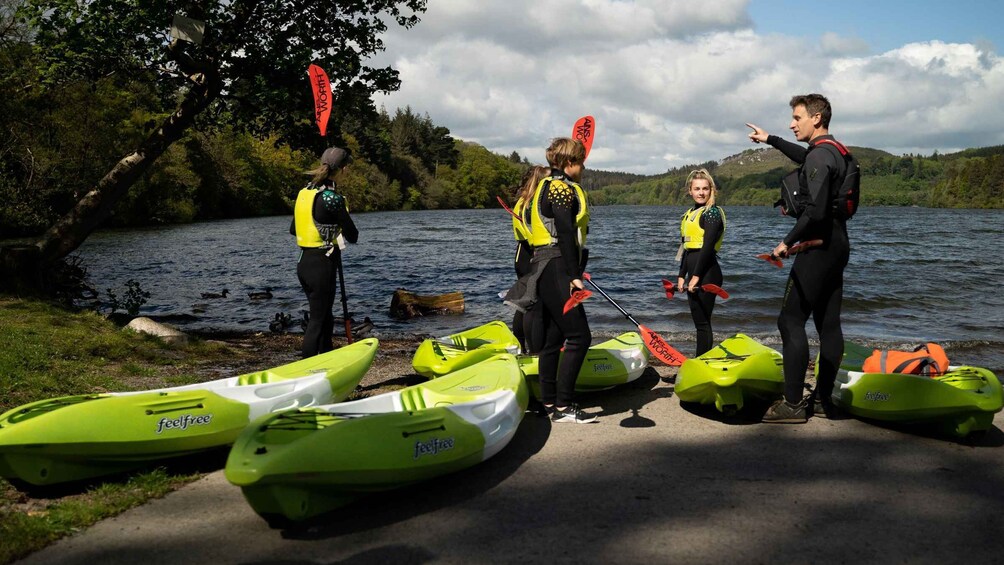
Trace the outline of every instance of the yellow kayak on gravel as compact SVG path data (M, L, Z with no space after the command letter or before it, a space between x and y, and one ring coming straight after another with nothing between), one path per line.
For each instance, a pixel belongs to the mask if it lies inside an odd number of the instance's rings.
M762 344L740 332L707 352L695 358L690 358L681 365L676 379L675 392L681 402L713 404L719 412L732 414L742 409L747 398L754 397L769 401L780 397L783 393L784 380L782 354Z

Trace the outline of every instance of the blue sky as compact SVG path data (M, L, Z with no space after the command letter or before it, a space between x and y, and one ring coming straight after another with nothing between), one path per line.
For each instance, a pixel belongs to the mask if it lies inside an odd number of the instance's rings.
M953 43L973 43L990 40L999 53L1004 46L1004 3L985 0L916 0L912 1L848 0L830 2L778 0L753 0L748 7L756 32L804 35L810 27L805 23L817 17L817 13L825 14L826 29L845 36L862 38L876 52L888 51L909 43L936 40Z
M943 153L1004 143L1004 30L1004 11L997 2L900 2L847 0L831 2L744 0L434 0L413 29L391 28L385 36L386 50L372 62L391 65L401 73L402 89L376 98L387 110L408 106L451 130L456 138L477 142L502 155L515 151L535 162L543 162L543 149L553 137L567 134L577 118L588 113L596 118L596 137L590 157L591 167L648 174L732 155L750 147L744 123L750 121L776 134L790 137L788 101L793 94L820 92L829 97L835 112L830 132L849 145L875 147L897 155Z

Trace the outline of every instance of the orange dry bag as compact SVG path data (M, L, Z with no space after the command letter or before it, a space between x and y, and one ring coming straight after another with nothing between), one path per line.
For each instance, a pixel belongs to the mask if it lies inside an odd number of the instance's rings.
M889 350L876 350L863 362L862 371L868 373L896 373L920 375L933 377L943 375L948 371L948 359L943 347L935 343L929 343L916 347L912 352Z

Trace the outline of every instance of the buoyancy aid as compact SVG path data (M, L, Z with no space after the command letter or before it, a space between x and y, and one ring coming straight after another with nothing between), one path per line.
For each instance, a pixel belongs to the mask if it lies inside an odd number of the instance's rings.
M949 371L949 362L943 347L935 343L925 343L912 351L876 350L863 362L862 371L868 373L897 373L929 376L933 377L943 375Z
M325 189L309 185L299 192L294 208L294 219L296 232L297 246L304 248L330 248L334 246L336 240L341 232L341 227L336 224L320 224L313 218L313 210L315 199Z
M700 226L700 217L709 210L706 206L702 206L693 210L689 210L682 215L681 222L681 238L684 249L701 249L703 245L704 241L705 230ZM724 238L726 223L726 217L723 209L719 207L715 206L721 215L722 223L722 230L714 248L716 252L720 250Z
M513 212L519 217L512 217L512 223L514 238L518 241L528 241L530 237L530 230L527 223L525 211L526 207L526 203L522 197L517 200L513 208Z
M541 212L541 204L540 200L545 188L549 188L551 201L567 198L577 198L579 206L575 220L577 244L580 251L585 248L588 231L589 215L588 205L585 193L579 185L562 175L547 177L541 180L537 187L532 199L530 211L529 235L527 239L531 246L535 248L553 245L557 244L557 232L553 218L547 218Z

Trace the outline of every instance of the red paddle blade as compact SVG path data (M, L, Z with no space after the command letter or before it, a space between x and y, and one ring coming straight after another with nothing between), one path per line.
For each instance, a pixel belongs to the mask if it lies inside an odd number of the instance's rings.
M759 259L765 260L779 268L783 266L783 262L778 258L768 253L765 253L755 256Z
M667 343L657 334L643 325L638 325L644 344L653 356L665 364L671 366L680 366L687 359L684 355Z
M662 279L662 284L664 288L667 299L673 299L676 290L676 286L670 281L666 279Z
M788 255L796 254L807 249L814 247L819 246L823 244L823 240L819 239L811 240L800 242L792 246L788 249Z
M595 119L591 116L582 116L575 124L573 128L572 135L573 139L580 141L584 145L585 151L585 156L588 157L592 147L595 131Z
M563 306L563 314L567 314L571 310L587 299L592 295L591 291L584 289L578 289L573 291L570 297Z
M707 292L714 294L719 297L723 299L728 299L730 294L719 286L711 283L708 283L701 286L701 289Z

